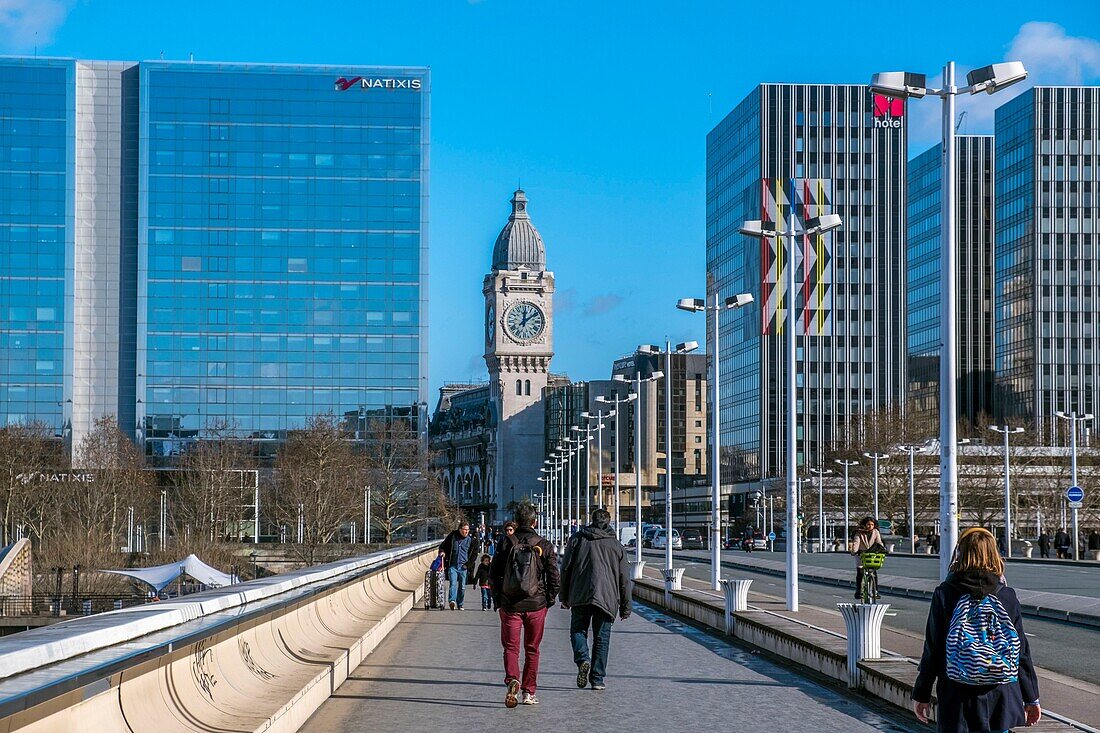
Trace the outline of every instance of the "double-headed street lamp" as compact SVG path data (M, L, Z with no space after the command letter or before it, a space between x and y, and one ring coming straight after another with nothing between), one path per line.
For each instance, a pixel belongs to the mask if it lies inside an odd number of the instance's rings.
M989 426L990 430L1004 436L1004 552L1006 558L1011 558L1012 554L1011 542L1013 521L1011 507L1009 437L1013 434L1024 433L1024 427L1012 427L1006 424L1002 426Z
M787 239L786 288L787 305L786 332L786 443L787 513L786 592L787 610L798 611L798 564L797 543L794 538L798 522L797 489L797 453L795 424L796 416L796 361L797 355L795 331L796 327L795 308L795 241L799 238L822 234L840 227L842 223L841 216L834 214L828 214L806 220L804 230L799 231L794 228L795 207L791 207L789 226L782 232L778 227L784 226L786 222L764 222L757 220L746 221L738 230L744 235L756 238Z
M1071 456L1072 486L1078 487L1077 450L1077 422L1087 422L1093 419L1093 414L1087 413L1079 415L1075 411L1068 413L1057 411L1056 416L1068 420L1071 425ZM1073 561L1079 560L1079 537L1078 506L1071 506L1072 514Z
M576 458L576 468L575 472L571 472L571 485L569 488L570 506L571 504L570 514L577 519L577 527L584 526L584 518L581 517L580 484L581 462L581 453L582 447L587 441L579 436L577 437L567 437L563 440L569 445L570 459ZM574 502L576 510L575 515L573 511Z
M713 302L709 306L704 299L680 299L677 304L677 308L691 312L704 312L713 319L708 348L711 364L710 382L713 396L712 403L710 407L712 415L712 454L711 463L712 485L712 526L711 549L712 571L712 590L720 590L721 570L720 562L721 540L720 505L721 498L720 427L720 371L719 367L720 351L719 314L726 310L745 306L753 302L753 295L746 293L735 295L720 301L717 287L711 297Z
M653 371L647 378L642 379L640 366L635 363L634 394L638 396L634 401L634 422L635 444L634 460L635 474L635 558L632 578L637 579L641 578L644 565L642 557L642 529L641 506L642 495L641 458L641 387L643 383L654 382L664 376L662 372L658 370ZM615 374L613 380L619 382L628 382L627 376L620 374Z
M596 402L612 406L610 413L615 417L615 423L613 427L613 457L612 465L614 472L614 524L617 535L621 538L619 527L620 519L620 475L621 459L619 449L619 416L621 407L637 399L637 393L629 393L623 398L619 398L617 390L612 396L596 396Z
M958 535L957 397L956 370L957 339L956 202L956 177L955 96L962 93L994 93L1026 78L1028 74L1021 62L1006 62L977 69L967 74L967 87L955 87L955 62L948 62L943 70L943 87L939 89L928 88L925 75L906 72L886 72L873 75L870 88L873 93L896 99L921 98L929 94L942 97L942 186L940 226L941 230L940 289L941 304L939 329L942 341L940 356L940 402L939 406L941 467L940 478L940 520L941 524L940 579L946 579Z
M604 422L607 418L612 417L616 414L614 409L609 411L585 412L581 412L581 417L591 421L596 421L598 460L598 477L597 488L599 499L598 504L599 508L604 508L604 493L602 484L603 466L602 441L602 432L605 426Z
M879 461L888 459L889 455L885 453L875 452L863 452L864 456L873 460L873 514L876 525L879 523Z
M921 446L913 445L899 445L898 449L908 454L909 483L908 504L909 521L910 547L911 554L916 554L915 515L915 498L914 457L915 453L921 449Z
M672 433L672 356L674 352L671 342L666 339L664 376L665 380L665 518L665 534L666 542L665 563L666 581L671 582L673 573L672 556L673 534L673 456ZM698 343L693 340L675 345L675 354L686 354L698 349ZM638 348L639 353L661 354L660 347L655 345L645 345Z
M823 500L824 476L832 473L831 469L815 468L810 467L810 472L816 477L818 493L818 547L820 552L825 552L825 534L824 521Z
M591 490L590 483L591 461L591 448L592 434L597 432L599 428L591 426L572 426L571 430L584 435L583 441L585 446L585 465L584 482L585 486L584 509L585 517L590 519L591 508L590 504Z
M844 470L844 539L846 546L850 538L849 533L849 470L851 466L859 465L859 461L842 459L835 459L834 463L842 466Z

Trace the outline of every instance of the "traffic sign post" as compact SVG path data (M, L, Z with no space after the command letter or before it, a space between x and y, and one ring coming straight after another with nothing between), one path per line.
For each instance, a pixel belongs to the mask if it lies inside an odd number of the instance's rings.
M1084 492L1082 488L1078 486L1071 486L1066 490L1065 495L1068 501L1072 503L1079 503L1083 502L1084 496Z
M1074 545L1072 555L1074 560L1079 559L1079 534L1078 511L1082 507L1085 494L1081 486L1073 485L1066 490L1065 495L1068 505L1072 512L1073 541Z

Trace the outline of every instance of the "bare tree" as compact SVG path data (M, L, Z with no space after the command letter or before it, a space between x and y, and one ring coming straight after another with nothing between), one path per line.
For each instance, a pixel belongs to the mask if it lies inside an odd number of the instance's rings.
M363 451L365 482L371 489L371 525L379 530L383 543L393 542L395 533L417 527L436 520L441 520L449 526L452 511L442 487L439 474L413 426L403 420L384 421L376 420L369 426Z
M298 527L300 517L302 532L299 541L290 544L288 549L309 565L317 563L325 545L337 540L343 525L356 515L360 497L358 481L361 477L361 463L355 456L351 434L344 430L339 420L332 414L322 414L310 418L304 429L291 431L277 456L277 490L276 513L280 522L292 527Z
M0 546L10 544L20 535L29 537L38 542L42 540L50 505L51 484L47 479L48 474L65 468L60 441L53 438L51 429L42 422L33 422L25 425L13 425L0 428L0 511L3 521L0 531Z
M251 503L252 479L246 475L250 470L255 470L247 444L237 436L235 426L225 421L216 421L204 434L202 438L191 443L182 457L179 471L173 473L174 483L170 514L174 545L200 546L230 538L239 539L247 523L244 516L250 511L244 506Z

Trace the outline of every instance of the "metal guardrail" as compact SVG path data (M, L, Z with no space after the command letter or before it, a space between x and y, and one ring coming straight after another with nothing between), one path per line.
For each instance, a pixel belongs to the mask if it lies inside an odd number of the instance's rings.
M51 594L35 594L31 595L0 595L0 617L11 618L42 616L85 616L142 605L159 600L141 595L95 594L59 597Z

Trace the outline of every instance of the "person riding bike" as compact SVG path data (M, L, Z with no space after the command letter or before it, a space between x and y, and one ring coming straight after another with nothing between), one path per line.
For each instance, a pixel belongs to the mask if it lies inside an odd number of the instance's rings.
M856 557L857 565L855 598L862 601L862 594L864 570L861 556L866 553L885 553L886 549L877 527L877 523L874 518L867 516L862 519L853 535L849 548L850 553ZM878 599L877 587L873 598Z

